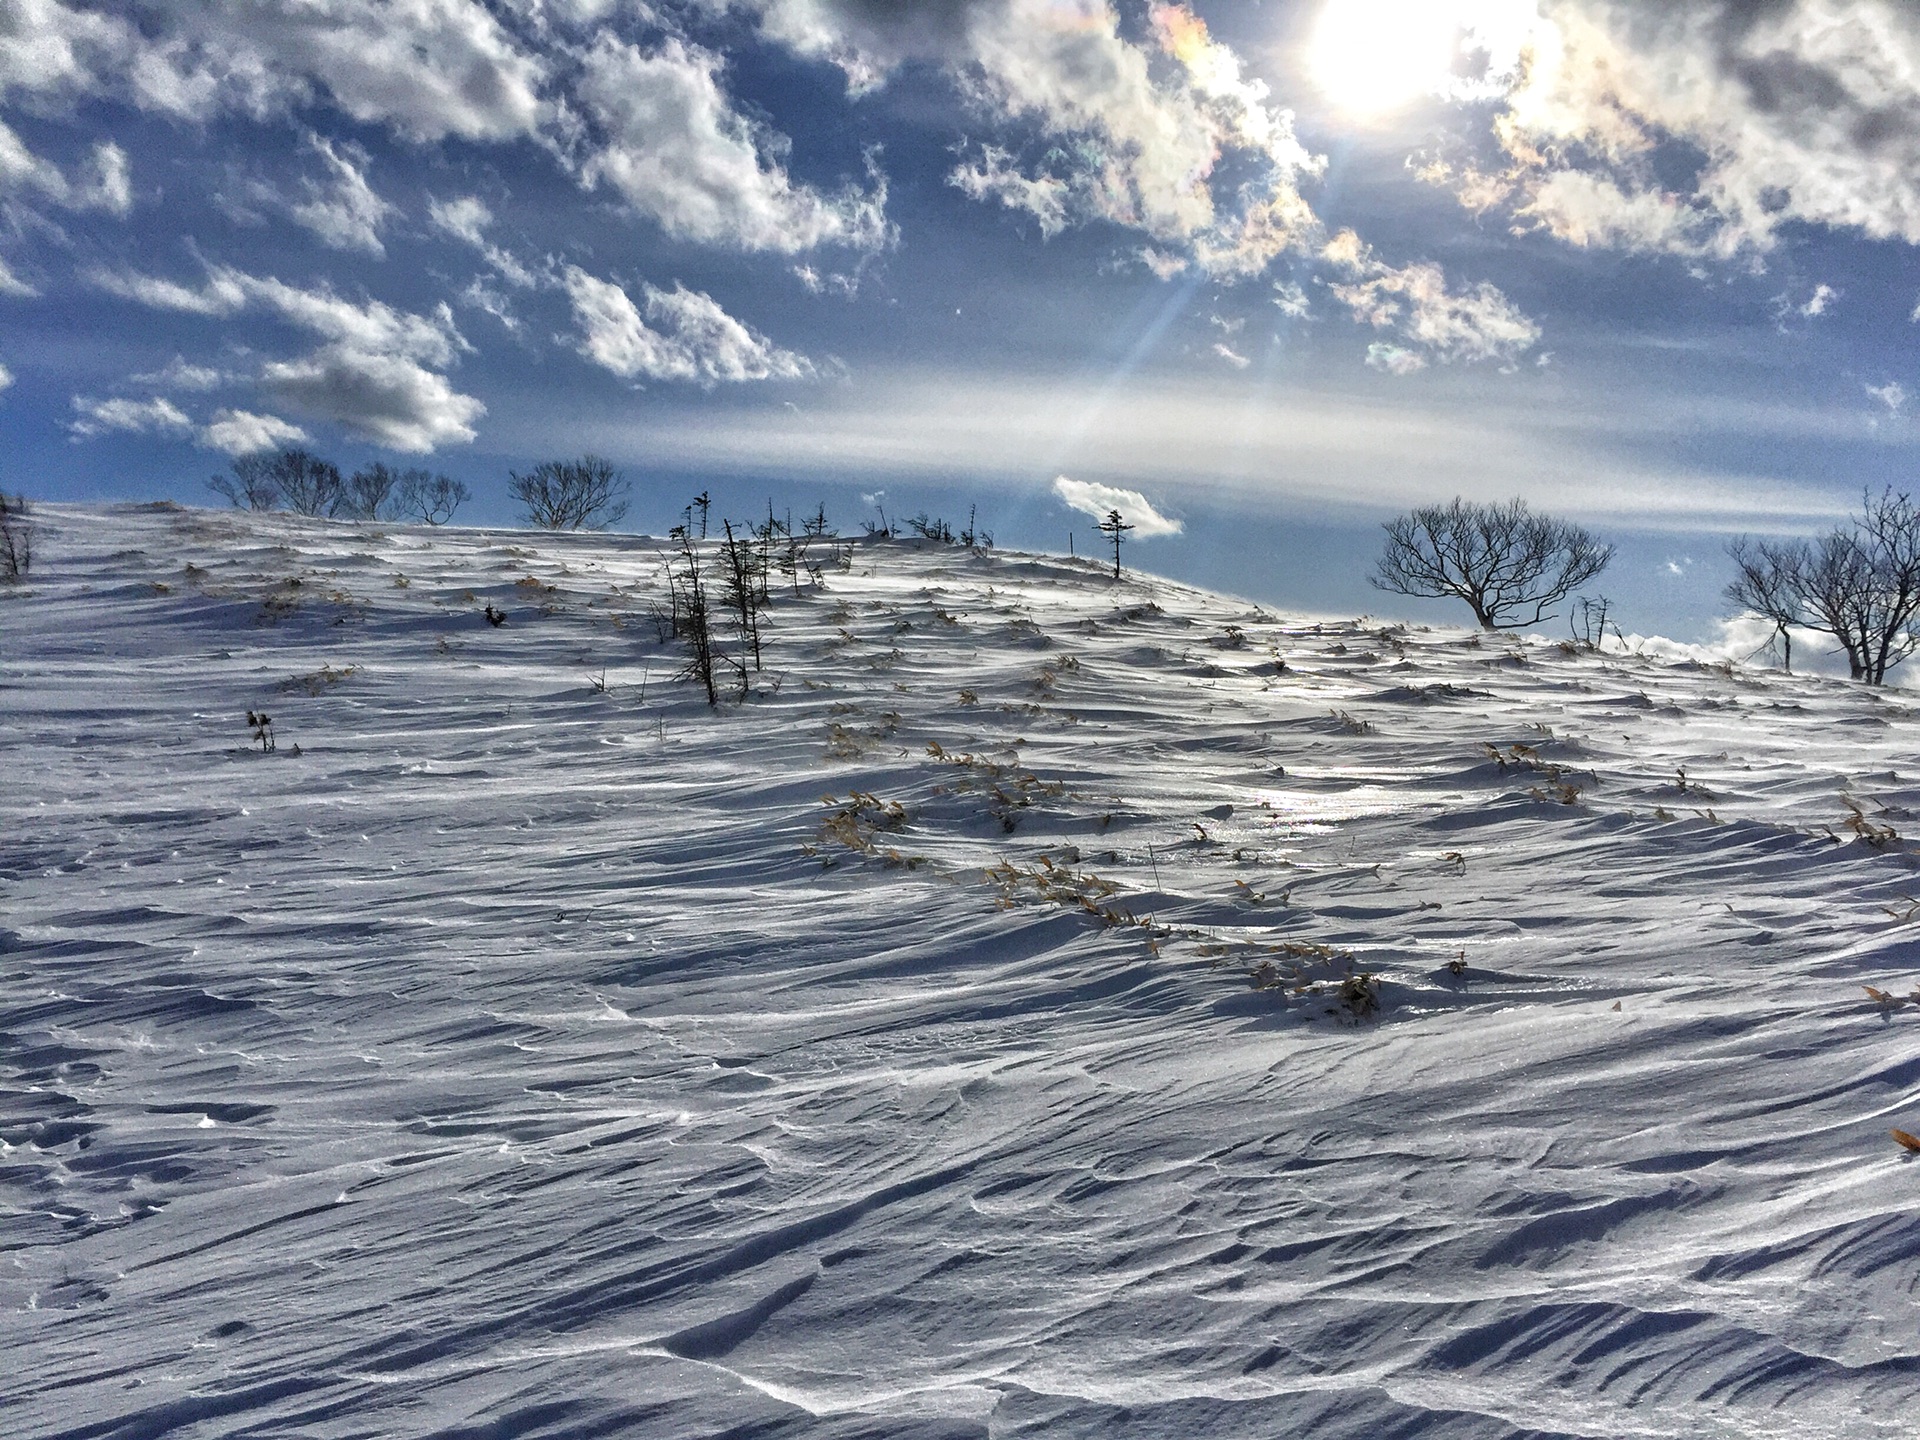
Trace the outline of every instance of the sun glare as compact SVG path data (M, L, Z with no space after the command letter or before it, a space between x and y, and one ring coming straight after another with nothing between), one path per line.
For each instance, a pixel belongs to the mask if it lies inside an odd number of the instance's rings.
M1461 20L1459 7L1440 0L1327 0L1309 43L1309 68L1320 89L1340 108L1363 118L1383 115L1446 87L1459 51Z

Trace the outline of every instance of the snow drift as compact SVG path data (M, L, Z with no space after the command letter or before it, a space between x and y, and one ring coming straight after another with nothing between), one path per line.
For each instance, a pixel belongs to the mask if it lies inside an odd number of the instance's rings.
M365 526L153 507L44 507L33 582L0 598L0 1416L9 1436L883 1437L1906 1436L1920 1392L1920 1172L1887 1132L1920 1121L1920 1010L1869 998L1914 988L1916 715L1907 698L1821 680L1368 624L1294 623L1225 598L1067 560L866 542L767 616L767 665L747 702L707 711L652 624L663 550L647 539ZM261 753L247 711L272 714L278 748Z

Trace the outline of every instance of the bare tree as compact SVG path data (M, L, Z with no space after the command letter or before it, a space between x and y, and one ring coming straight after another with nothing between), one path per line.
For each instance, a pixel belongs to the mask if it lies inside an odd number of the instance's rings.
M1809 569L1809 550L1804 542L1774 543L1765 541L1751 542L1743 536L1727 545L1727 553L1737 567L1735 577L1722 592L1731 603L1772 623L1782 651L1783 669L1791 673L1792 646L1791 627L1807 625L1804 581Z
M1423 508L1386 523L1387 545L1370 583L1384 591L1421 598L1457 598L1467 603L1483 630L1518 629L1554 618L1550 609L1606 569L1614 549L1596 540L1583 527L1532 513L1522 499L1494 505L1456 498L1449 505Z
M302 449L285 449L270 460L270 474L287 508L301 515L320 516L333 510L344 495L344 483L337 466Z
M1114 578L1117 582L1121 577L1121 547L1126 533L1136 528L1134 525L1124 522L1122 513L1114 509L1095 527L1110 538L1114 552Z
M396 508L400 514L436 526L447 523L462 504L471 498L471 492L466 485L443 474L436 474L416 467L403 472L398 478L396 492Z
M1773 620L1784 638L1786 625L1798 624L1833 636L1847 657L1851 677L1871 685L1884 685L1887 673L1920 647L1920 510L1909 495L1887 487L1877 496L1864 491L1861 511L1848 528L1838 528L1810 543L1803 541L1774 545L1738 541L1728 549L1738 569L1725 594L1745 609Z
M1865 618L1861 656L1868 684L1883 685L1887 671L1920 648L1920 635L1912 628L1920 612L1920 511L1906 492L1894 492L1889 485L1878 497L1863 493L1863 511L1856 523L1857 541L1867 549L1874 578L1870 604L1858 608Z
M273 509L280 501L280 492L274 473L274 457L255 454L237 457L230 462L231 475L212 477L207 483L209 489L226 498L234 508L257 510Z
M1837 529L1810 545L1801 544L1802 558L1798 578L1799 592L1806 606L1809 627L1833 635L1848 658L1850 678L1874 683L1867 662L1876 577L1872 557L1857 535Z
M628 484L607 460L588 453L573 461L545 461L524 475L510 471L510 493L524 504L528 521L536 527L553 530L602 530L619 521L626 513Z
M760 612L765 599L766 560L752 546L735 533L730 521L723 519L722 559L724 563L722 601L736 615L741 641L740 670L743 698L748 680L746 661L750 654L753 671L762 669Z
M343 518L363 520L384 520L396 518L397 510L396 490L402 478L400 473L383 463L376 462L357 471L346 481L340 496L334 506L334 513Z
M0 491L0 580L14 582L25 578L30 569L32 557L32 525L29 505L24 495L10 496Z
M670 561L667 572L671 598L671 632L688 643L689 659L679 676L700 681L710 706L718 705L716 666L725 663L718 653L713 632L711 611L701 567L699 553L687 525L673 527L670 534L678 549L678 569Z

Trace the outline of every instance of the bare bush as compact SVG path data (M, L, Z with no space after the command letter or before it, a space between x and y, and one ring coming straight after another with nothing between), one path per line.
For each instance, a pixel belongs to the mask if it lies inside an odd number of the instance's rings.
M949 523L942 518L930 516L924 511L907 519L905 523L908 528L921 538L942 544L950 545L956 543L956 537Z
M256 510L270 510L280 502L280 491L273 472L274 457L256 454L237 457L230 462L231 475L215 475L207 483L209 489L227 499L234 508Z
M544 462L525 474L510 472L510 493L525 506L527 521L538 528L553 530L603 530L619 521L627 511L628 483L607 460L587 453L575 460Z
M33 531L29 504L23 495L9 496L0 491L0 580L16 582L25 578L30 569L32 557Z
M436 474L418 468L405 471L399 477L395 493L395 505L399 515L420 520L424 523L437 526L449 522L460 506L471 498L471 492L466 485L443 474Z
M345 487L338 468L330 462L301 449L285 449L269 460L271 477L286 508L301 515L320 516L332 512L342 499Z
M1871 685L1883 685L1888 671L1920 648L1920 633L1913 628L1920 617L1920 509L1908 494L1887 487L1877 496L1865 491L1861 512L1847 528L1838 528L1813 542L1797 541L1778 544L1738 542L1728 548L1738 571L1724 593L1743 609L1773 620L1781 636L1793 624L1832 635L1848 658L1850 676Z
M1456 498L1446 506L1426 507L1386 523L1387 546L1370 581L1379 590L1420 598L1455 598L1467 602L1482 630L1519 629L1554 618L1551 609L1606 569L1614 551L1579 526L1532 513L1522 499L1494 505Z
M400 473L383 463L376 462L355 472L346 482L339 498L335 503L333 513L343 518L370 521L395 519L398 514L398 498L396 491L402 477Z
M1609 630L1624 645L1626 641L1613 617L1613 603L1609 597L1602 595L1594 597L1578 596L1569 612L1569 627L1573 642L1580 648L1590 651L1603 649Z

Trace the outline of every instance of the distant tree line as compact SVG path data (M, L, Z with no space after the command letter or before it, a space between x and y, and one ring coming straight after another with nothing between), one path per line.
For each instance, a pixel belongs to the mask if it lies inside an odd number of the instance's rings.
M472 494L462 482L421 468L398 470L377 461L345 477L333 463L302 449L288 448L275 453L241 456L231 462L230 473L211 477L207 486L237 508L256 510L284 509L303 515L358 520L416 520L433 525L446 524Z

